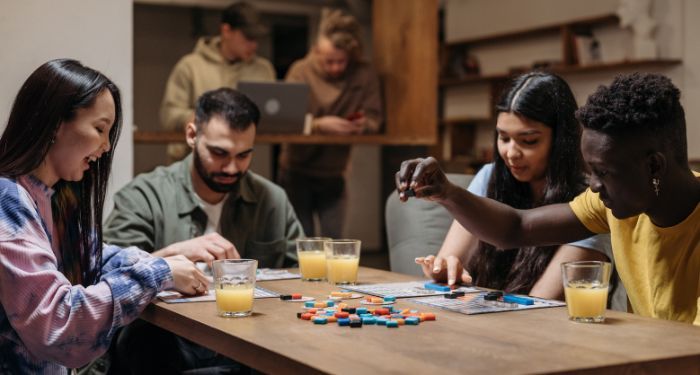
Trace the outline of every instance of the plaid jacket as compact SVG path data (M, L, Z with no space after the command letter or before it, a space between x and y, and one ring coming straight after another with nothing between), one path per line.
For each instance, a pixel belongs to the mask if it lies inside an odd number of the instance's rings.
M86 287L71 284L63 274L60 253L55 239L56 235L51 212L51 197L54 191L32 176L23 176L17 179L0 178L0 373L19 373L66 374L69 368L83 366L106 351L116 329L134 320L159 291L169 288L173 285L172 275L166 262L135 248L124 249L114 246L104 246L102 250L101 278L96 284Z

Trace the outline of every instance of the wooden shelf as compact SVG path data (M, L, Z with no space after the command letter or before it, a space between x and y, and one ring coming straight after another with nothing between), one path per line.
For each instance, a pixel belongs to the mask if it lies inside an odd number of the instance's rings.
M652 59L650 60L621 61L615 62L599 63L587 65L583 65L555 66L541 70L562 75L567 74L571 74L617 70L626 70L639 68L662 67L668 67L681 64L683 60L677 59ZM465 84L481 82L488 82L500 80L506 80L523 73L521 72L509 73L480 76L470 76L462 78L451 78L441 79L439 84L443 87L457 86Z
M448 118L439 120L439 124L445 126L460 125L467 124L471 125L471 124L487 122L494 120L492 118L480 117L456 117L454 118Z
M388 145L432 145L436 143L437 139L426 137L406 137L394 136L383 134L342 136L281 134L257 134L255 142L259 143L279 144L283 143L296 144L365 144ZM185 143L184 132L164 132L142 131L135 131L132 136L135 144L152 144Z
M527 29L513 31L479 37L468 38L446 43L447 48L468 44L472 45L495 42L506 40L511 40L559 31L564 27L577 28L594 26L592 25L610 24L618 22L619 18L614 14L586 18L576 19L563 23L544 25Z

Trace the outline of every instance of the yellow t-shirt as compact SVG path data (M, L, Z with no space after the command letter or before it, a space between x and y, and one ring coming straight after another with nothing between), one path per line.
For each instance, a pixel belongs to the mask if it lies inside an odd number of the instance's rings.
M597 194L588 189L570 202L570 206L580 221L593 233L610 233L615 264L628 295L632 307L635 313L644 316L684 322L700 325L700 246L700 203L685 220L675 226L663 228L655 226L649 217L645 214L621 220L614 217L611 211L604 206ZM700 173L694 172L696 176L700 177Z

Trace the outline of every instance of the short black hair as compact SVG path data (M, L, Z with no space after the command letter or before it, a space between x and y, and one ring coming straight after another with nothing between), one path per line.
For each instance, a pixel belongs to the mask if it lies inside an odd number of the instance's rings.
M598 131L616 138L628 138L632 136L639 136L660 141L663 148L672 153L675 160L682 165L687 165L687 142L684 110L680 102L680 91L668 77L659 74L643 73L634 73L623 75L618 75L609 86L601 86L588 98L587 103L575 113L584 128Z
M197 102L195 114L195 123L200 133L213 116L220 116L226 120L231 128L238 131L244 131L252 125L257 126L260 118L260 113L256 104L245 95L236 90L229 88L221 88L208 91L201 95Z
M228 24L233 29L237 29L242 31L246 38L253 40L255 40L267 34L268 32L267 28L261 24L260 16L256 8L247 2L236 2L223 10L221 14L221 24Z

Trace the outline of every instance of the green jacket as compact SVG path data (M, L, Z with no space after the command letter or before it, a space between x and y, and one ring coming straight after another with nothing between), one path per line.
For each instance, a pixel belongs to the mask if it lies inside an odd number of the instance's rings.
M193 155L189 155L186 159L138 176L130 183L115 194L114 199L115 206L105 223L104 242L121 246L135 246L150 252L161 249L173 243L191 239L203 234L207 221L206 215L195 200L189 168ZM239 182L238 189L230 193L225 201L220 220L221 235L234 244L242 258L258 259L260 267L278 267L290 266L297 261L295 239L303 236L303 230L283 189L269 181L249 171Z

